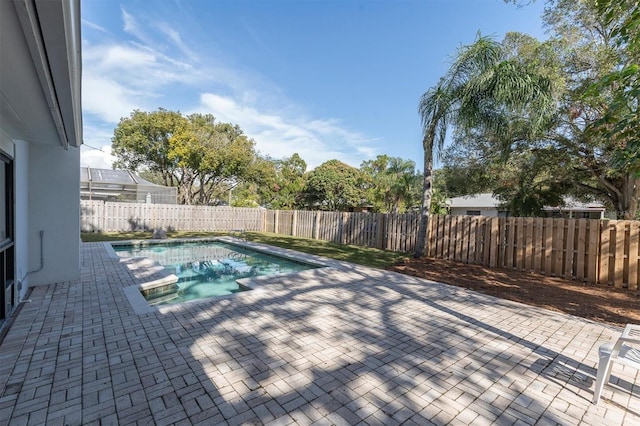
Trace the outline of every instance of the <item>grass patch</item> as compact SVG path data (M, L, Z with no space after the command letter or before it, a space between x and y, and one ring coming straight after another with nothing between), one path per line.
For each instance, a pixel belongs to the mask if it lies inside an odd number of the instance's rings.
M348 245L342 245L324 241L294 237L277 234L249 232L246 237L252 241L312 254L372 267L383 268L390 266L409 256L410 254L387 251L371 248Z
M248 240L256 242L335 259L378 268L386 268L410 256L406 253L400 253L350 245L342 245L324 241L268 233L248 232L246 236ZM151 239L152 232L123 232L121 233L81 233L82 242L137 240ZM224 232L196 232L172 231L167 233L169 238L186 238L209 237L228 235Z

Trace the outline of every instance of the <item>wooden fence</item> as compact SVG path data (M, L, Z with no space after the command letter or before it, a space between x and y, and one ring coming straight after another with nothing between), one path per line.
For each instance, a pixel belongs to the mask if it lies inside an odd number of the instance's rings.
M122 232L150 230L160 228L170 230L193 231L227 231L237 229L243 229L249 231L262 231L263 223L263 213L260 209L164 204L126 203L81 200L81 232Z
M415 247L419 216L414 214L395 215L389 214L335 212L311 211L287 211L244 208L134 203L125 203L81 200L81 232L119 232L142 231L160 228L171 230L192 231L227 231L241 229L248 231L262 231L323 240L337 243L364 246L402 252L411 252Z
M637 291L640 280L640 221L609 221L582 219L538 218L505 218L474 216L431 216L428 231L428 257L536 273L593 283L608 284ZM189 231L227 231L237 229L275 233L329 241L337 243L371 247L400 252L412 252L416 246L419 214L387 214L308 211L289 211L220 207L121 203L94 201L81 201L81 228L83 232L148 230L158 228Z
M401 252L410 252L414 250L416 242L419 216L415 214L402 214L359 213L312 211L289 211L267 210L265 217L265 223L263 231L328 241L337 243L370 247Z
M638 289L640 255L639 251L640 221L608 221L584 219L542 218L505 218L474 216L432 216L429 226L429 257L446 259L461 262L524 271L594 283L609 284L619 288Z

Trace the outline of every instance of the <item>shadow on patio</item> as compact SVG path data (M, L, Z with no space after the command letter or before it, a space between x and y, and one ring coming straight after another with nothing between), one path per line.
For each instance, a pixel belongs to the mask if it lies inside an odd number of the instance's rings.
M135 316L121 289L136 282L124 265L108 258L100 244L84 244L86 262L82 282L62 284L34 291L32 304L21 312L21 325L9 333L29 333L23 346L2 344L1 349L15 350L17 357L0 400L0 417L11 421L60 420L72 425L100 420L118 423L251 424L269 423L384 424L506 423L553 424L601 423L606 415L607 423L640 422L638 390L631 384L639 377L613 370L620 390L604 392L608 400L598 406L590 404L598 345L615 337L619 330L572 317L406 276L344 263L292 277L272 277L263 291L244 292L231 298L163 307L158 312Z

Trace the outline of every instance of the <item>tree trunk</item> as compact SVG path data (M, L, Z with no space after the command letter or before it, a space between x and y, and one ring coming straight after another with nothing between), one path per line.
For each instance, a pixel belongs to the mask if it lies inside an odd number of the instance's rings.
M629 173L624 181L623 192L622 208L618 215L618 219L635 220L640 198L640 178L636 177L634 173Z
M414 258L425 257L427 248L426 242L430 207L432 195L432 179L433 157L433 143L435 135L435 129L430 130L423 140L424 158L423 189L422 198L421 215L419 225L416 247Z

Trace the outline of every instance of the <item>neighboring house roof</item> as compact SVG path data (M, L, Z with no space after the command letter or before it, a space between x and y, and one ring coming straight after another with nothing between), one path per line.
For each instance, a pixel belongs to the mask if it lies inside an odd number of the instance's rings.
M601 211L605 210L604 204L597 202L589 202L585 203L577 200L571 197L564 197L565 206L546 206L542 209L548 211L552 210L573 211L583 211L588 210Z
M494 197L492 193L483 193L451 198L449 206L452 208L500 208L501 201ZM547 206L543 208L543 210L552 211L552 210L575 211L583 211L587 210L604 211L605 207L602 203L594 202L584 203L569 197L564 197L565 206Z
M127 170L99 169L97 168L81 167L81 182L86 182L90 181L94 183L112 184L121 185L133 185L165 187L151 182L144 179Z
M501 201L494 197L492 193L482 193L480 194L476 194L460 197L451 198L449 206L453 208L497 208L501 205Z

